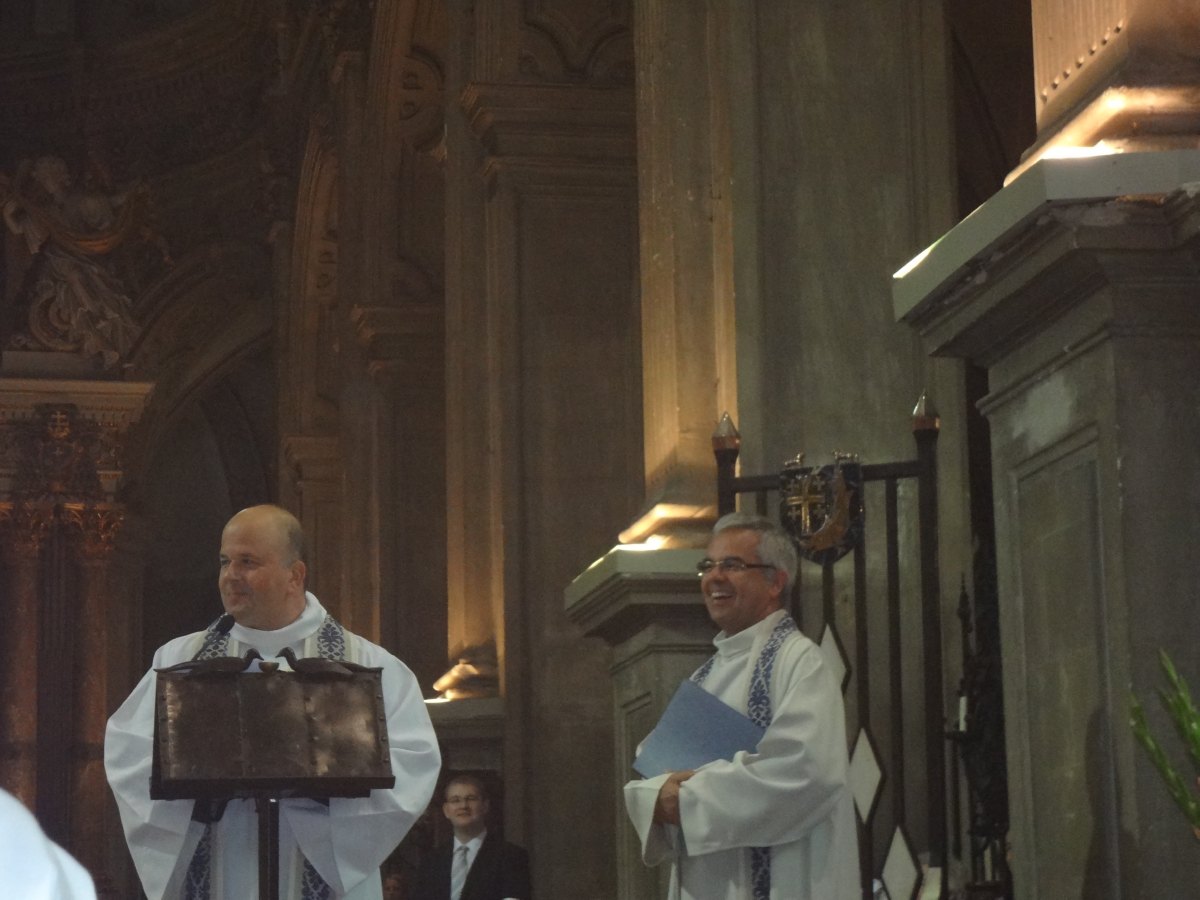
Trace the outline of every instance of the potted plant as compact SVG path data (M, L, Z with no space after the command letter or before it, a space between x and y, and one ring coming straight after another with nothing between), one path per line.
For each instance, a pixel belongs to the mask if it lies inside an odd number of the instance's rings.
M1172 764L1159 743L1149 731L1144 710L1135 696L1131 704L1131 725L1137 739L1146 750L1176 803L1187 818L1198 840L1200 840L1200 797L1194 792L1189 779L1181 775ZM1159 689L1158 693L1172 719L1199 776L1200 772L1200 714L1192 700L1187 684L1179 674L1167 653L1160 650L1160 660L1168 681L1168 687ZM1200 776L1195 780L1200 786Z

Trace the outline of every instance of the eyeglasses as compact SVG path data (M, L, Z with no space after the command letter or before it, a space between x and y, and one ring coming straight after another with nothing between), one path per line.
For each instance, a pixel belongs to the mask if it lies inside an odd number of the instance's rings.
M455 796L447 797L445 801L446 805L457 805L461 803L473 804L478 802L482 799L478 795L470 794L472 795L460 796Z
M749 563L738 557L729 557L719 560L714 560L707 558L700 560L697 564L697 573L702 576L715 569L724 574L742 572L748 569L776 569L774 565L769 564Z

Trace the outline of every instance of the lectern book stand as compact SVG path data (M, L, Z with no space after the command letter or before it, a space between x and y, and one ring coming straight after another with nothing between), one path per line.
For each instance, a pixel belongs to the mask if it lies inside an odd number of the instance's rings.
M338 797L366 797L372 789L393 787L380 669L320 659L288 659L294 671L279 671L277 663L261 661L253 650L245 658L227 657L184 663L157 671L155 728L150 796L154 799L255 799L259 818L259 900L279 900L279 799L302 797L323 800Z

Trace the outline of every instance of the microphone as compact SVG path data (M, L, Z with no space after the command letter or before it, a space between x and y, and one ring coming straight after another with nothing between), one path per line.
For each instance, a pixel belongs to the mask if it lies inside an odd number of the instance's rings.
M235 619L233 615L228 613L224 613L216 620L215 633L216 638L223 637L228 634L235 623ZM211 644L207 637L191 661L194 662L199 659L200 655L205 652L206 648Z

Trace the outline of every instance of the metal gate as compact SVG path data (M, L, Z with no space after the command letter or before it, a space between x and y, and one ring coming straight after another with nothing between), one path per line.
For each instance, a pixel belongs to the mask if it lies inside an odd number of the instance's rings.
M869 546L865 528L841 561L801 562L801 567L819 565L822 632L820 643L832 665L841 669L843 690L853 682L846 704L856 725L849 776L859 814L860 853L865 897L874 897L872 885L880 882L891 900L912 900L921 884L923 862L945 873L948 846L946 750L937 509L937 444L940 421L921 401L912 417L916 456L906 461L861 465L861 497L882 495L882 510L864 502L863 514L883 517L883 547ZM770 475L736 475L740 438L727 416L712 439L718 468L718 509L720 516L737 509L739 495L748 495L742 508L776 517L787 496L782 484L818 471L797 461ZM902 589L913 582L919 595L920 685L905 685L902 659L917 644L911 628L902 618ZM901 551L901 496L915 504L916 572ZM852 598L853 661L846 659L835 601L840 591ZM919 697L923 740L918 747L906 746L906 707ZM797 577L790 611L808 634L803 618L803 578ZM868 554L882 553L883 586L868 583ZM885 633L869 628L872 606L883 602L887 608ZM910 783L922 785L923 803L913 803ZM886 654L887 666L870 664L875 654ZM872 712L883 709L886 721L873 721ZM919 833L919 846L914 847L913 833Z

